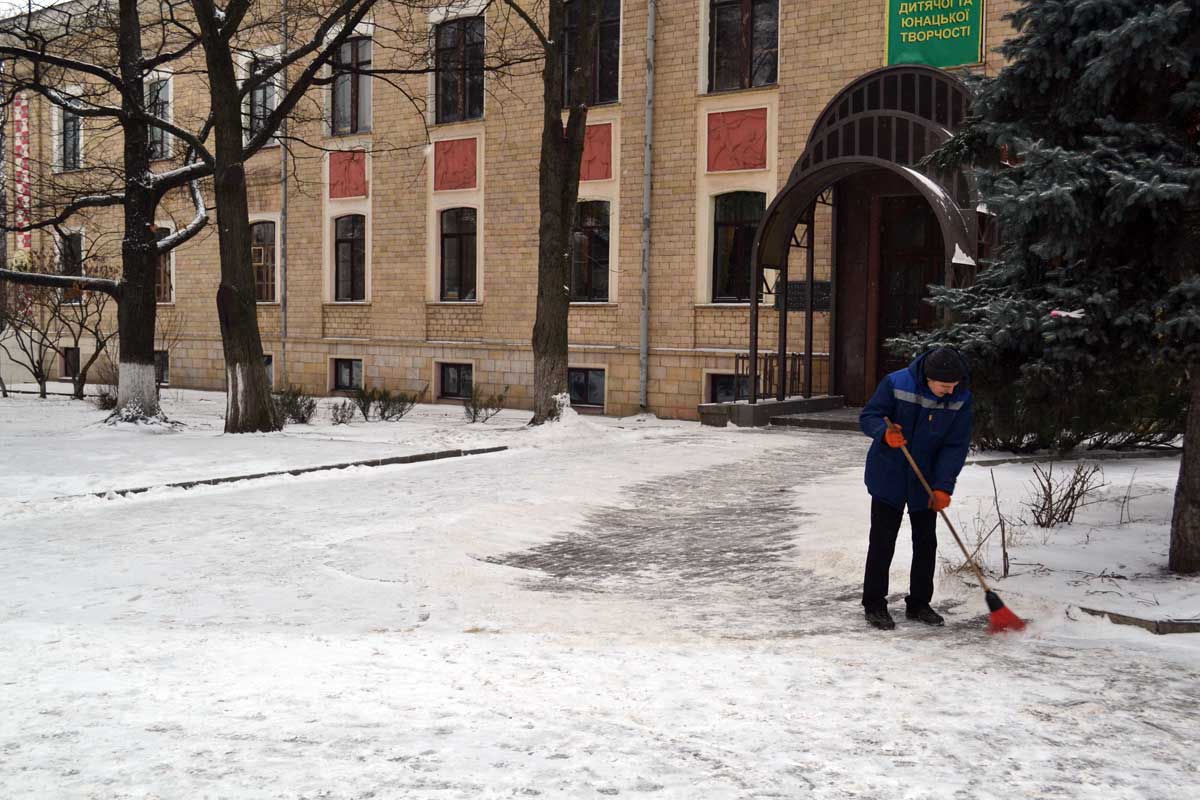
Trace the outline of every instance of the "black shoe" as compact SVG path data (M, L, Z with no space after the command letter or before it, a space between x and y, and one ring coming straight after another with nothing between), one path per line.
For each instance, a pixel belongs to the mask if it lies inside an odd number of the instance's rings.
M915 609L910 607L906 608L905 617L910 620L917 620L925 624L933 626L944 626L944 618L935 611L930 606L926 605Z
M891 630L895 628L895 623L887 610L886 606L877 606L865 608L865 617L869 624L878 629L883 630Z

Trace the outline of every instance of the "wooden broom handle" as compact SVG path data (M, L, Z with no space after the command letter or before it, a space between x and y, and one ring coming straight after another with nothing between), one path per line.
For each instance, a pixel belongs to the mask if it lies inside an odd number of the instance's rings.
M985 592L991 591L980 569L967 550L964 544L949 518L944 509L939 512L976 576ZM926 479L905 445L901 445L900 449L928 494L933 499L933 490ZM895 429L894 425L888 417L884 415L884 419L889 429Z

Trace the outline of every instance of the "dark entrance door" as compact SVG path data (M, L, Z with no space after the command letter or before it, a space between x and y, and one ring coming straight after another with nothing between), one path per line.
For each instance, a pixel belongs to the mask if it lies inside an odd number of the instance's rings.
M928 294L928 285L944 283L944 248L939 224L927 201L921 196L883 196L878 198L879 205L878 218L878 322L875 340L877 354L875 376L876 384L887 373L905 367L908 359L891 354L884 345L886 340L905 333L933 328L937 321L935 308L924 301Z

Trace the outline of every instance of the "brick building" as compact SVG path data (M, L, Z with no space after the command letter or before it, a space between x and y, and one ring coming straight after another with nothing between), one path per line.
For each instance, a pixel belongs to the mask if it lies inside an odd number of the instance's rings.
M995 71L1002 61L993 51L1011 30L1001 17L1015 6L1014 0L816 0L661 0L657 4L652 111L647 104L648 0L605 0L580 194L570 313L571 386L574 403L617 415L637 412L644 389L647 409L662 416L695 419L699 405L745 391L750 328L752 241L770 207L791 244L809 244L814 286L811 326L807 304L788 313L786 350L812 366L812 390L859 400L891 361L878 345L884 337L931 321L920 301L926 283L951 279L952 245L967 241L938 223L937 202L948 197L967 224L959 234L978 237L970 191L933 193L911 168L939 136L917 137L918 122L943 133L962 118L956 71ZM412 91L429 97L421 113L384 81L353 75L317 92L328 117L298 133L321 147L290 163L285 188L279 147L265 149L247 165L260 295L259 320L274 379L324 394L362 384L412 391L427 385L433 398L453 399L474 384L493 390L508 386L511 405L528 407L533 373L531 341L536 287L540 81L535 71L489 85L479 68L488 43L481 2L459 1L425 18L446 69L413 81ZM164 259L159 314L176 333L160 358L171 386L221 389L224 369L214 301L218 277L216 236L209 232ZM15 136L15 208L21 208L21 147L36 149L53 169L68 172L93 156L86 128L35 97L15 122L31 132ZM195 75L166 73L151 88L168 113L184 114L206 96ZM845 163L819 188L810 179L802 209L775 204L791 178L839 156ZM778 266L764 260L766 287L758 314L760 352L775 351L780 323L771 290ZM348 64L386 56L391 25L371 25L340 55ZM80 237L68 248L103 249L120 237L111 217L98 214L67 234ZM902 66L960 35L972 55L943 70ZM649 218L648 370L641 376L643 214ZM646 119L653 118L651 206L642 207ZM190 215L183 203L164 211L164 230ZM805 278L805 258L792 257L789 279ZM827 126L838 126L841 153L829 152ZM252 97L249 113L274 101L268 89Z

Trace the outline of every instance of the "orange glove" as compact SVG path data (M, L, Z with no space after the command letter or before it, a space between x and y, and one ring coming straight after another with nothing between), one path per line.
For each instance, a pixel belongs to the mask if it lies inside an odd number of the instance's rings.
M893 424L886 431L884 437L885 442L892 448L899 448L908 443L902 433L902 427L898 424Z
M951 505L951 495L941 490L934 490L928 507L935 512L940 512Z

